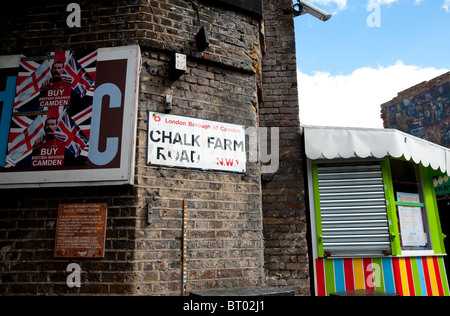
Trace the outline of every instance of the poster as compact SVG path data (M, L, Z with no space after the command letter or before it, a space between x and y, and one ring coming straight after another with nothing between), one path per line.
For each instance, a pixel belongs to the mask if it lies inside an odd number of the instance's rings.
M397 192L397 201L400 202L417 203L421 203L420 200L420 196L419 194L411 193Z
M86 165L89 150L90 120L92 113L92 105L96 74L97 50L79 55L71 51L50 52L38 55L21 57L17 80L9 134L5 168L21 167L25 168L60 167L75 165Z
M418 206L402 206L398 205L398 210L400 226L402 245L406 247L411 246L426 246L427 242L427 238L424 229L422 213L422 208ZM420 198L419 194L415 194L399 192L397 194L397 201L402 202L416 203L420 203Z
M104 184L124 184L133 182L135 149L137 97L140 60L140 51L138 45L81 51L59 51L28 55L0 56L0 187L55 186L62 184L69 186L80 186Z
M246 161L245 130L244 126L188 117L165 114L154 112L149 112L148 143L147 163L149 164L176 167L246 173Z

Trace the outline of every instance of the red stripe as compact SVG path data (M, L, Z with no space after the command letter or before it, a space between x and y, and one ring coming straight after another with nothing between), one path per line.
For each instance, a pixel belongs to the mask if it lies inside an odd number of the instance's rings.
M441 275L439 266L437 257L433 257L433 262L436 275L437 282L438 288L439 296L444 296L444 290L443 288Z
M426 257L422 257L422 261L424 270L425 281L427 290L428 296L433 296L433 293L431 283L428 266L427 259Z
M41 73L39 77L36 77L36 73L34 71L31 76L32 80L32 82L25 87L20 90L21 91L16 92L16 95L19 95L26 90L31 88L32 87L33 87L35 92L39 92L40 90L39 83L46 75L50 70L50 68L47 68Z
M70 146L74 141L74 143L79 145L80 146L80 150L84 150L86 148L86 144L84 142L77 133L80 129L78 126L74 125L75 126L70 126L71 123L68 114L66 114L68 113L64 114L64 120L61 120L58 125L61 131L67 138L65 141L66 147Z
M416 296L415 292L413 275L412 272L411 261L409 257L405 259L407 274L408 282L408 286L410 294L410 296Z
M399 260L398 258L393 258L392 260L394 279L396 289L396 293L402 296L403 296L402 284L401 277L400 269Z
M316 263L317 285L317 295L320 296L326 296L326 291L325 276L324 263L324 259L320 258L316 259Z
M28 73L25 73L25 75L21 75L19 72L19 75L17 77L16 87L20 87L23 83L29 76Z
M370 275L373 274L373 268L372 266L369 270L369 265L373 264L372 263L372 259L368 259L366 257L363 261L364 272L365 284L367 290L375 290L374 283L375 285L375 279L373 279L373 284L368 284L369 278ZM372 282L372 277L370 277L370 281Z
M9 139L8 144L12 143L17 137L19 137L22 132L15 132L10 130L9 135Z
M79 58L79 63L83 68L85 67L96 60L97 56L97 50L96 50L91 53L80 59Z
M73 116L72 119L77 125L79 125L86 120L91 117L92 113L92 106L89 106L89 107Z
M28 118L20 116L16 116L12 118L12 121L21 127L27 128L28 127L31 125L32 121L30 123L30 120Z
M27 71L32 72L34 72L39 68L35 66L37 64L35 63L30 62L32 61L21 61L21 66L27 70Z
M344 268L345 280L346 289L347 291L351 291L355 290L354 280L353 269L353 263L352 259L345 259L343 260L344 264Z
M33 146L31 143L31 141L38 133L44 126L44 125L42 122L29 136L28 134L28 130L27 128L24 132L24 140L23 140L10 149L8 149L8 154L12 153L14 150L24 145L26 145L26 149L27 148L25 152L27 152L33 148Z

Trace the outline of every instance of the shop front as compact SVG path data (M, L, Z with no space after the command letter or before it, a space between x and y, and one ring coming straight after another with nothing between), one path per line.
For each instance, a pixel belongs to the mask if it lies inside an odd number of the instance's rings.
M334 293L359 290L393 293L404 296L450 296L444 260L446 255L443 231L450 223L440 221L447 217L443 209L438 207L435 190L436 175L446 176L450 171L450 150L396 130L304 126L305 147L307 159L311 237L315 295L326 296Z

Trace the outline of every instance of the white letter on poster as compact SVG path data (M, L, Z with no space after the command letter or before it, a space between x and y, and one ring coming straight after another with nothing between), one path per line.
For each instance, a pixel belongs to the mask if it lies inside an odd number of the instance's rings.
M100 129L102 106L102 101L104 96L109 96L110 101L109 108L120 108L122 96L120 89L115 85L111 83L104 83L95 90L93 100L93 106L91 124L91 138L89 152L89 160L96 165L102 166L111 162L115 157L118 151L119 139L118 137L109 137L106 141L106 148L104 152L100 152L98 148L99 146Z

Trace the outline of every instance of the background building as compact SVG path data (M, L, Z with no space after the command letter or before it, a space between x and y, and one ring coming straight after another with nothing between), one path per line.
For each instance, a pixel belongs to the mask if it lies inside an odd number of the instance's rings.
M97 52L102 59L97 61L97 71L105 84L120 73L117 60L128 60L126 82L118 81L113 84L123 87L119 90L103 85L100 93L97 78L93 89L94 101L102 104L102 111L123 107L126 112L122 116L128 130L118 136L114 134L122 121L118 121L108 112L96 121L100 127L96 152L98 157L104 157L108 147L107 139L122 141L123 158L127 160L124 176L103 170L104 181L88 181L99 171L85 174L81 180L73 176L82 166L60 169L40 169L39 177L25 168L14 173L0 167L2 183L0 213L0 295L37 294L43 295L70 294L179 295L199 290L267 284L295 289L298 295L310 295L308 254L306 231L302 143L299 131L298 106L292 0L241 1L129 0L106 2L80 2L80 11L67 6L70 2L48 0L37 3L29 1L11 4L0 13L0 56L43 54L47 52ZM186 118L239 126L260 132L260 127L267 127L268 133L278 131L279 168L271 169L272 160L263 165L256 159L247 158L244 172L193 169L157 165L148 160L149 126L158 114L162 116L167 113ZM87 258L59 257L55 252L55 238L61 205L100 204L107 207L104 256ZM18 77L16 69L8 68L2 64L3 76L0 81L0 91L10 91L8 77ZM78 265L80 274L79 287L67 285L71 262ZM174 64L175 52L186 56L186 65ZM4 142L10 142L7 128L1 131ZM7 115L3 106L2 124L11 120ZM111 96L127 94L121 102ZM8 97L1 94L4 106ZM206 30L206 36L200 32L202 25ZM247 136L246 153L250 144Z
M424 82L398 93L398 96L392 100L381 105L381 114L385 128L394 128L443 146L448 148L450 145L449 131L450 131L449 123L450 117L450 72L449 72L427 82Z

